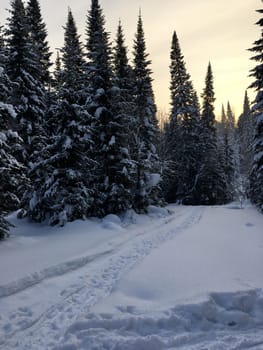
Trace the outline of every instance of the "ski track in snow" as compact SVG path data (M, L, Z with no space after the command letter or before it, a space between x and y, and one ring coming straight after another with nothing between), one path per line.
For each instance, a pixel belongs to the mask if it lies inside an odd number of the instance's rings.
M161 220L160 224L155 222L145 230L121 241L112 242L112 247L92 256L88 256L69 261L59 265L51 267L4 286L0 286L0 301L15 297L28 288L36 288L35 293L41 293L41 284L49 279L58 277L79 269L85 268L77 283L62 291L60 300L50 306L43 312L37 315L33 307L27 305L7 314L1 312L0 319L0 348L4 350L14 349L25 350L38 350L59 349L64 350L87 349L115 349L138 349L142 350L147 349L165 349L170 347L162 345L155 347L155 335L149 336L150 347L142 345L122 345L122 347L113 347L108 340L101 337L105 344L89 345L85 343L85 335L80 337L82 330L77 329L72 336L72 330L79 324L80 320L85 320L90 314L90 308L102 299L109 295L120 278L124 274L147 255L161 244L174 237L192 225L196 224L201 218L205 209L204 207L191 207L193 208L172 215ZM76 337L82 338L82 344L76 339L78 345L74 346L74 341L68 342L68 338ZM94 338L87 336L90 341Z

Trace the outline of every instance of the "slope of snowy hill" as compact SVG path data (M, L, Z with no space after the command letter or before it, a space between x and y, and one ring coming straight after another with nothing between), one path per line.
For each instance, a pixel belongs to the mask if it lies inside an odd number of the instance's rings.
M17 349L22 350L160 350L164 349L201 350L216 350L263 349L263 216L250 206L241 209L235 204L218 207L189 207L170 205L166 209L150 208L148 215L138 215L131 211L120 217L110 215L102 220L94 219L68 224L65 228L49 227L16 220L14 214L10 219L16 226L10 238L0 244L0 348L7 350Z

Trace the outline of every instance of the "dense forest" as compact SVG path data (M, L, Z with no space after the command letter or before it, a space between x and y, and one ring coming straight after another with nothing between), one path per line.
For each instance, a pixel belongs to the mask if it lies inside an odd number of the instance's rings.
M129 61L121 21L117 26L115 42L111 45L109 33L105 30L105 18L98 0L92 0L87 15L85 44L81 42L76 23L70 8L64 29L64 46L57 51L56 61L52 63L46 27L38 0L29 0L26 5L20 0L12 0L7 25L1 28L0 37L0 201L0 238L7 237L10 226L5 216L16 209L20 218L26 217L36 222L46 222L51 225L63 225L67 222L92 216L102 217L110 213L118 213L131 208L140 213L145 212L150 204L163 205L168 202L177 202L188 205L209 205L222 204L247 197L262 211L263 203L263 16L257 23L261 29L261 35L250 50L256 67L249 73L254 81L250 87L256 90L256 99L250 103L245 86L243 112L236 121L229 102L222 108L221 120L217 122L214 111L215 94L212 65L209 61L200 102L187 68L176 31L172 35L170 57L170 111L168 119L160 126L152 85L151 61L147 52L142 16L139 12L133 47L133 58ZM263 10L257 10L262 17Z

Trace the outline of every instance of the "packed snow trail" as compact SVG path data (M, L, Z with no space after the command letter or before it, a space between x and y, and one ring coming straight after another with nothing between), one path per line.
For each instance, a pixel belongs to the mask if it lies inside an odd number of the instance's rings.
M200 207L177 207L172 215L157 219L133 227L128 227L126 234L120 233L107 240L107 244L101 243L98 247L88 250L85 256L74 258L70 256L68 261L61 262L54 266L45 266L43 270L31 272L29 276L25 276L0 286L1 297L0 302L1 308L0 325L1 329L0 340L0 346L4 349L17 349L22 350L27 349L55 349L57 345L65 342L66 331L72 324L90 313L90 308L111 293L119 279L137 263L138 263L154 249L181 233L189 227L196 224L202 216L204 208ZM106 222L105 228L112 228L116 231L118 227L114 222ZM45 262L49 260L47 249ZM156 210L157 217L161 211ZM55 258L50 256L51 261Z
M184 230L183 235L178 235L168 242L164 242L158 249L154 250L122 277L111 294L92 307L90 313L70 326L66 332L63 341L54 349L59 350L168 350L240 350L244 349L263 350L263 276L262 272L263 260L263 216L250 207L242 211L235 204L225 207L206 208L201 220Z

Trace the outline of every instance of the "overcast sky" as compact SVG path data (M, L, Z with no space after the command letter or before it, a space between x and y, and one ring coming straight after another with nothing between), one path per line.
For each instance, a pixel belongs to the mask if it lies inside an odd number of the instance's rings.
M260 16L254 11L262 6L261 0L123 0L100 0L106 19L106 29L111 33L114 40L118 19L122 20L128 46L131 55L134 35L136 28L139 9L141 7L146 39L147 48L152 62L155 95L158 108L168 112L170 108L169 89L170 78L169 73L171 39L173 31L176 30L188 70L192 78L195 87L200 95L203 89L208 62L211 61L214 74L216 99L216 114L221 115L221 105L229 100L237 116L241 113L245 90L252 80L248 78L249 70L255 65L250 59L251 54L247 50L260 35L260 28L254 24ZM87 12L90 7L90 0L40 0L43 17L47 25L49 36L49 42L52 49L63 46L63 26L66 20L68 6L70 7L76 20L83 41L85 38L85 25ZM0 20L2 24L9 13L5 10L10 7L10 0L0 0L1 7ZM253 99L254 91L249 91L249 96Z

